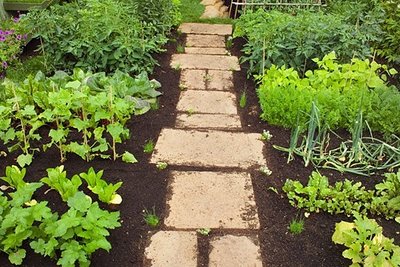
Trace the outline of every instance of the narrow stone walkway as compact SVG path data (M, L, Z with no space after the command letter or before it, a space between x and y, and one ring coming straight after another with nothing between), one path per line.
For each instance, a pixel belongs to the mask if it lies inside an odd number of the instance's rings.
M266 164L262 152L264 143L259 140L260 133L243 133L237 107L237 102L233 86L233 72L240 70L238 58L230 55L226 49L225 38L232 33L232 25L212 25L191 23L181 25L180 30L187 34L185 54L172 55L171 67L179 66L182 70L180 85L183 89L177 107L178 113L175 128L162 130L151 159L151 163L166 162L171 170L168 185L169 194L166 205L167 214L164 220L164 230L150 233L145 252L145 266L182 267L198 266L198 230L210 228L211 232L218 229L218 234L210 236L208 258L209 266L228 267L241 266L262 266L258 237L259 221L249 169Z

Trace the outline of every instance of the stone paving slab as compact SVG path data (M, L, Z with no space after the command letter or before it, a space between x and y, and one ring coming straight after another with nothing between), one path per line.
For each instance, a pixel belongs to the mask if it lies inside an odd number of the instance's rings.
M171 68L190 69L203 69L220 70L224 70L239 71L240 69L238 58L234 56L211 55L191 54L173 54L171 61Z
M205 90L206 88L206 84L205 80L206 72L205 70L183 70L181 73L180 84L185 87L183 88L185 89L196 90Z
M204 47L185 47L185 53L190 54L199 54L218 55L227 55L228 53L228 52L225 48L211 47L212 48Z
M188 90L181 93L179 101L177 105L177 110L182 112L195 113L201 113L224 114L237 114L236 97L234 93L230 92L209 91L195 90Z
M203 35L191 34L187 36L186 41L186 47L209 47L224 48L226 47L225 42L225 38L224 36L214 35Z
M240 236L226 235L228 236L216 237L213 238L210 243L211 251L209 257L209 267L230 267L234 266L247 267L262 267L262 264L260 252L260 247L254 243L254 242L251 238L244 236ZM257 240L257 237L253 238Z
M254 133L231 132L217 131L203 131L175 129L169 129L167 128L162 130L158 140L156 144L155 151L152 156L151 163L156 163L161 161L166 162L171 165L199 166L218 167L234 167L247 168L256 165L265 165L265 160L263 154L264 143L260 140L260 133Z
M166 226L183 229L214 228L255 229L259 229L259 223L251 181L250 175L246 173L201 172L171 172L172 181L168 188L171 190L171 198L166 202L169 209L169 213L164 222Z
M150 245L145 250L145 254L144 265L147 266L159 267L174 266L197 267L197 237L196 232L160 231L153 234L150 239Z
M237 115L213 114L178 114L176 122L175 127L180 128L203 128L224 129L240 129L241 127L240 117Z
M231 35L232 33L232 25L226 24L218 24L220 25L214 24L193 23L183 23L179 28L180 31L184 33L191 34L205 34L226 35Z
M233 90L233 73L234 72L230 71L209 70L207 76L208 78L206 79L207 83L207 88L211 90Z

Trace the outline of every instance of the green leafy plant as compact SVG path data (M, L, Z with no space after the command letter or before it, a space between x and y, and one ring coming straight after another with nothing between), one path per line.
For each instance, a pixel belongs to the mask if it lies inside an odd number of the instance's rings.
M352 266L400 266L400 247L394 244L393 239L386 238L383 234L383 230L374 219L368 219L367 217L356 214L354 222L348 222L342 221L336 224L334 233L331 240L335 243L343 245L348 248L342 252L342 256L352 261Z
M16 166L12 165L14 166L7 166L6 169L5 173L6 175L5 177L1 177L1 181L2 180L8 183L9 185L17 190L20 188L24 187L26 184L26 182L24 180L26 173L26 169L20 169Z
M95 172L93 168L91 168L85 173L78 174L80 177L88 183L88 189L98 196L99 200L105 203L110 204L120 204L122 201L122 197L115 192L122 186L122 181L115 184L108 183L102 179L103 171Z
M300 78L300 74L293 69L272 67L260 79L261 85L257 91L262 111L261 118L272 124L287 127L294 127L306 123L309 118L306 114L310 113L314 101L320 112L319 119L322 125L326 125L331 129L344 128L351 129L361 109L364 118L368 123L371 129L387 134L400 133L400 126L397 122L397 118L400 117L400 92L393 86L387 86L377 73L382 69L386 70L389 75L397 72L373 61L354 59L348 64L338 64L335 53L330 53L321 60L317 59L312 60L319 66L315 71L307 71L304 78ZM288 107L287 103L292 103Z
M208 236L211 232L211 229L209 228L201 228L197 230L198 233L204 236Z
M361 182L353 182L348 180L336 182L334 185L330 185L327 177L317 172L312 173L306 186L303 186L299 181L295 181L288 179L285 183L282 189L287 194L290 204L300 209L305 209L310 212L316 212L325 211L331 214L339 214L343 213L349 215L356 213L365 215L370 214L381 215L388 219L393 219L399 217L400 213L400 199L399 195L400 191L400 170L397 174L391 173L385 174L386 178L383 182L376 184L374 190L368 190L363 186Z
M42 178L40 181L46 184L51 188L57 190L61 197L63 201L68 201L69 198L74 196L79 190L79 186L83 183L78 175L74 175L71 179L67 178L67 174L64 170L64 166L59 166L59 167L47 169L47 177Z
M176 24L178 14L174 4L169 0L161 1L140 1L84 0L78 2L74 1L60 5L53 5L47 10L30 12L27 16L34 37L38 37L43 41L39 50L43 52L56 69L66 69L71 70L77 66L86 70L113 72L117 70L138 74L143 71L151 71L156 63L152 54L162 51L162 46L169 40L166 36L172 26Z
M296 235L301 234L304 230L304 220L302 219L295 218L290 221L288 228L291 234Z
M263 132L261 134L261 140L264 141L269 141L271 140L273 136L269 131L263 130Z
M143 148L143 152L146 153L152 153L154 150L155 146L154 141L150 139L151 140L149 140L144 144Z
M176 49L176 51L178 54L185 53L185 47L183 45L179 44Z
M157 216L155 212L155 208L153 207L152 211L146 210L148 209L144 209L143 214L144 222L145 220L146 224L150 226L151 227L157 227L159 225L160 221L159 217Z
M273 65L291 67L303 74L308 70L316 67L316 64L310 59L317 58L322 58L325 54L335 51L341 62L345 62L354 57L365 58L371 54L370 42L374 41L379 39L379 35L368 27L361 28L347 21L345 17L335 14L325 14L321 12L309 11L301 11L297 12L296 16L278 11L266 11L259 9L256 11L248 11L236 21L235 26L234 37L244 37L248 40L243 49L244 55L240 60L250 62L249 73L263 74L265 68L269 68Z

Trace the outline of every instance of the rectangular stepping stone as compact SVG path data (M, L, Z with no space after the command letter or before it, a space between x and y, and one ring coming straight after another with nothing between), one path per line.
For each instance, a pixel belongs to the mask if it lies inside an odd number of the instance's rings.
M177 110L182 112L195 113L201 113L224 114L237 114L236 97L234 93L228 92L211 91L193 90L189 90L181 93L179 101L177 105Z
M209 70L207 74L208 79L206 79L207 84L207 88L211 90L225 90L230 91L228 90L233 90L233 73L234 72L230 71Z
M193 34L207 34L226 35L231 35L232 33L232 25L228 24L213 24L193 23L183 23L179 28L179 29L182 33Z
M152 156L150 163L165 162L171 165L191 166L226 167L233 167L248 168L254 165L260 166L265 165L265 160L263 154L264 143L260 140L260 133L254 133L231 132L219 131L203 131L175 129L170 129L166 128L162 130L155 147L155 151Z
M201 90L205 90L206 88L206 84L205 80L206 72L205 70L183 70L181 73L180 84L185 88L183 89L188 89L195 90L193 89Z
M226 129L240 129L241 127L240 117L237 115L213 114L178 114L175 127L180 128L203 128Z
M186 41L186 47L210 47L225 48L225 38L224 36L214 35L199 35L191 34L187 36Z
M179 69L203 69L220 70L224 70L239 71L240 69L238 58L234 56L211 55L191 54L173 54L171 61L171 67Z
M171 196L167 203L170 212L164 222L166 226L182 229L215 228L244 229L259 229L259 223L252 185L250 175L246 173L200 172L172 172L172 181L169 187L171 191Z
M258 237L251 238L246 236L238 236L228 235L226 236L218 237L214 237L210 243L211 251L209 257L209 267L230 267L234 266L249 267L263 267L260 252L260 247L255 243L258 243Z
M206 47L185 47L185 53L190 54L199 54L218 55L227 55L228 53L228 51L224 48L210 47L212 48Z
M197 237L196 232L168 231L161 231L154 233L151 237L149 246L145 249L144 266L152 266L157 267L174 266L197 267Z

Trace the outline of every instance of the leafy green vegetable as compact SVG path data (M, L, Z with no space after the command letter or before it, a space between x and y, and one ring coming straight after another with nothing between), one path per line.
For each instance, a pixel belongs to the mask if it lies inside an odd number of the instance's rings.
M347 247L347 249L343 251L342 256L353 261L351 266L400 266L400 247L393 243L393 239L386 238L383 234L383 230L374 219L369 219L355 213L355 219L353 223L343 221L336 224L335 231L332 237L334 243L343 245Z

